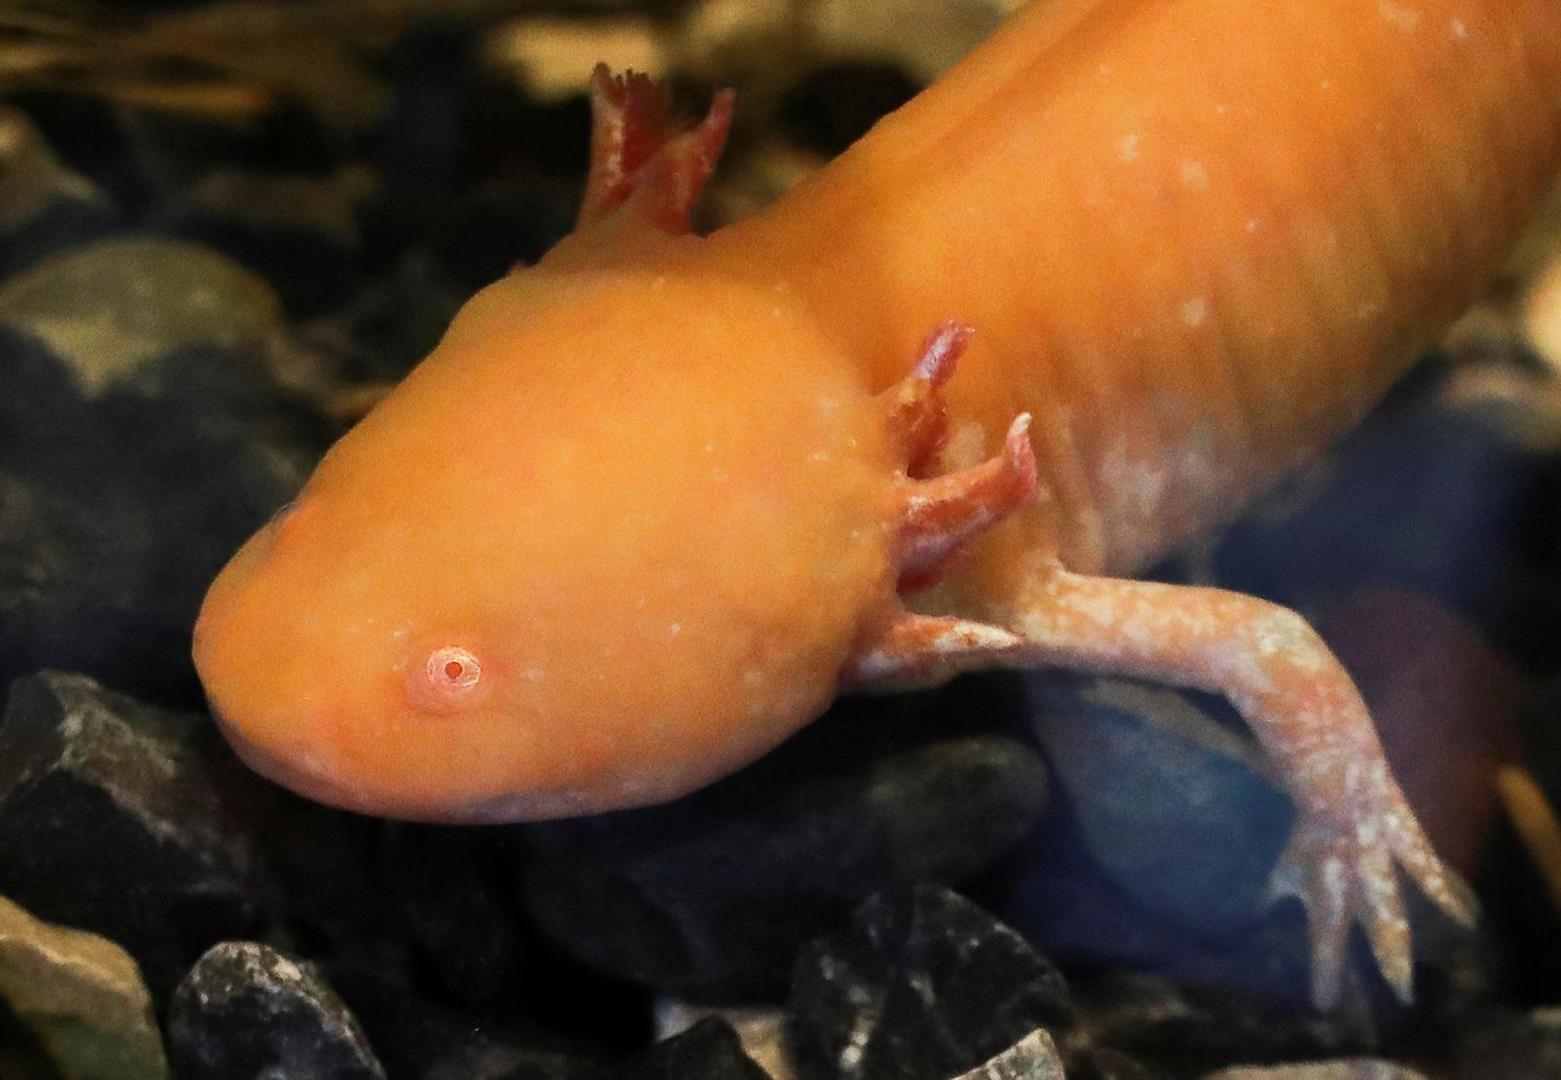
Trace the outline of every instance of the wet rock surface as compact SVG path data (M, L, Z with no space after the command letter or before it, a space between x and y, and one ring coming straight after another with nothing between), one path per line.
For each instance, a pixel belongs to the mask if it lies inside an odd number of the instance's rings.
M674 805L572 822L490 829L389 824L300 803L243 772L209 726L189 659L190 629L205 586L238 544L295 493L352 410L424 357L471 293L543 252L574 223L590 121L579 78L608 46L655 60L688 90L741 77L738 126L701 220L754 209L834 154L986 32L1010 5L992 0L782 6L688 3L296 5L136 3L73 41L88 51L0 103L0 685L10 684L0 730L0 895L0 991L0 1078L156 1080L162 1039L175 1077L389 1077L395 1080L790 1080L837 1077L1117 1080L1500 1080L1561 1075L1561 992L1561 895L1492 794L1497 770L1521 758L1543 811L1560 798L1561 398L1541 360L1555 355L1554 268L1487 310L1346 443L1211 543L1156 571L1163 578L1259 593L1311 616L1357 677L1428 829L1480 888L1490 917L1476 934L1454 929L1415 899L1417 1008L1393 1004L1357 938L1345 1008L1325 1017L1307 1007L1307 935L1298 905L1266 906L1267 874L1290 826L1290 806L1225 703L1165 687L1047 674L962 680L946 691L846 703L762 763ZM671 1028L652 1024L655 1000L674 993L725 1017ZM743 1015L761 1015L774 1054L742 1051ZM220 23L235 12L257 20L230 37ZM105 80L90 42L113 41Z
M222 937L246 933L260 916L259 887L250 838L233 823L234 797L255 782L238 771L203 715L168 712L106 690L87 677L48 672L11 683L0 727L0 890L42 918L95 931L124 946L140 965L154 991L165 991L205 948Z
M1064 1080L1063 1064L1051 1039L1044 1029L1039 1029L976 1069L961 1074L955 1080Z
M978 1067L1039 1027L1061 1036L1073 1026L1075 1009L1063 977L1016 933L967 900L946 890L924 886L871 898L854 915L849 929L809 945L797 962L790 1000L797 1065L804 1078L854 1080L899 1077L938 1080Z
M300 1080L385 1080L386 1074L350 1012L309 967L263 944L240 941L221 943L202 956L177 987L172 999L168 1024L170 1054L176 1078L283 1076Z

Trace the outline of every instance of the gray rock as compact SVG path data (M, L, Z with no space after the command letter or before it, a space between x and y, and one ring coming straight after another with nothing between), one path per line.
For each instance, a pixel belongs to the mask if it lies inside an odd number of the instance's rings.
M981 1065L1040 1027L1063 1038L1074 1024L1074 1006L1062 976L1015 932L957 894L929 885L873 897L856 912L849 929L811 944L798 960L790 1001L794 1049L799 1073L810 1080L942 1080Z
M385 1080L386 1074L353 1016L311 965L302 964L265 945L246 941L221 942L208 951L181 981L171 1003L168 1022L169 1049L176 1077L198 1080L219 1077L285 1077L289 1080Z
M47 673L13 682L0 728L0 888L39 916L100 933L124 946L138 960L154 993L168 989L194 957L214 941L249 930L257 920L256 872L248 839L234 828L235 800L248 786L203 715L167 712L104 689L85 676Z
M530 1028L520 1030L509 1018L458 1011L421 996L380 965L355 964L330 966L331 982L360 1022L388 1075L399 1080L599 1080L609 1058L603 1047L614 1044L633 1045L643 1041L644 1034L636 1028L632 1042L613 1029L622 1018L614 1003L597 1000L576 1003L576 1021L589 1031L590 1054ZM533 971L532 980L544 979Z
M1063 1065L1052 1039L1044 1029L1038 1029L1014 1045L977 1068L961 1074L953 1080L1065 1080Z
M1067 1046L1070 1080L1146 1080L1152 1078L1197 1076L1241 1063L1291 1061L1366 1053L1381 1043L1381 1035L1369 1021L1349 1014L1321 1015L1282 999L1265 999L1246 991L1185 990L1159 976L1103 974L1075 981L1079 1015L1077 1035Z

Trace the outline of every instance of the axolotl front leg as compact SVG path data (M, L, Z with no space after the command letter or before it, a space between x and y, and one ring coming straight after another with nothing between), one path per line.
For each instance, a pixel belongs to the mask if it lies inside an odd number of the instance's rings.
M1348 673L1301 616L1274 603L1224 590L1080 575L1043 551L1036 555L1014 594L991 603L981 622L899 611L862 650L847 673L849 683L864 687L928 685L969 670L1047 666L1145 679L1222 694L1235 706L1263 744L1298 810L1298 824L1273 880L1278 890L1298 895L1307 909L1313 952L1313 998L1321 1008L1338 1002L1350 927L1358 921L1389 984L1406 1001L1411 997L1411 936L1394 870L1400 866L1428 897L1459 922L1473 923L1476 908L1468 889L1437 857L1393 777L1365 706ZM997 520L1026 501L1037 478L1026 435L1028 418L1022 416L1009 433L1003 452L982 467L927 481L909 480L902 543L902 588L930 584L941 562L978 527ZM937 386L947 377L965 337L945 330L930 339L924 355L939 358L938 375L929 380L925 356L908 383L890 392L935 415ZM924 417L898 423L926 442L940 427ZM907 449L911 461L926 457L925 444Z
M1351 924L1363 926L1379 967L1399 998L1410 999L1412 974L1410 932L1394 869L1400 866L1430 899L1459 922L1472 923L1476 908L1467 888L1436 856L1394 779L1364 704L1346 671L1301 616L1276 604L1222 590L1088 576L1071 572L1050 552L1036 552L1017 589L989 603L980 620L896 611L859 648L841 675L843 689L932 685L968 670L1049 666L1145 679L1222 694L1235 706L1265 747L1299 812L1295 833L1273 879L1278 889L1298 895L1307 909L1313 956L1313 998L1321 1008L1338 1002ZM954 321L934 329L906 379L884 394L886 422L905 450L900 494L899 589L906 593L933 584L965 543L1033 498L1038 480L1027 415L1016 418L996 456L981 465L945 476L926 476L943 440L946 416L939 389L952 377L972 330ZM600 67L593 80L593 158L581 225L686 231L695 200L723 145L731 115L731 95L719 94L702 124L683 131L672 122L664 89L644 77L615 78Z

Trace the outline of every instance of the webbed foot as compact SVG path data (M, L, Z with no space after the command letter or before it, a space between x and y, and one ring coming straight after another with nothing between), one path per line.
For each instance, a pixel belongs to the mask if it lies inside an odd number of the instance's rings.
M1383 761L1364 762L1350 773L1337 805L1325 813L1302 811L1286 850L1274 870L1270 888L1275 897L1295 895L1306 908L1312 955L1312 1000L1319 1009L1332 1008L1341 998L1351 924L1359 924L1365 933L1377 965L1398 999L1407 1004L1412 1000L1412 942L1396 872L1401 867L1422 893L1460 924L1474 925L1478 907L1471 890L1437 856Z

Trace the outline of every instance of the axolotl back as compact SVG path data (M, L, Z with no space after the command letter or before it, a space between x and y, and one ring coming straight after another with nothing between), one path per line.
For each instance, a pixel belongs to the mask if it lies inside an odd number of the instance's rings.
M974 668L1047 665L1149 678L1224 694L1272 756L1298 808L1296 832L1276 877L1309 907L1317 1001L1336 1000L1350 925L1360 923L1391 986L1409 996L1411 946L1396 871L1456 918L1473 918L1472 900L1432 850L1398 789L1353 682L1300 615L1246 595L1128 580L1151 558L1211 527L1360 416L1491 272L1561 160L1561 24L1553 0L1315 0L1305 5L1226 0L1053 0L1032 5L940 82L766 214L702 239L687 234L688 214L723 142L731 98L719 96L704 124L680 131L649 81L596 76L593 166L580 228L536 266L513 274L469 301L434 354L328 454L298 500L242 549L212 587L196 629L195 658L215 712L246 761L302 794L364 812L459 823L526 820L662 802L743 765L818 715L840 689L928 684Z

